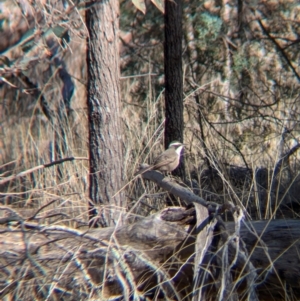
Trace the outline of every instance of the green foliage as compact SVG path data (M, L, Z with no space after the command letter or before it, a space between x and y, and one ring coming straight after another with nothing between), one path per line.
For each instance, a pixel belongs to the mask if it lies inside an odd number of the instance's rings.
M250 58L247 56L241 51L242 52L238 52L234 53L233 58L233 70L235 70L237 72L241 72L245 69L249 69L251 65Z
M209 44L210 43L214 42L219 36L221 31L222 25L222 20L217 16L211 14L207 12L205 12L200 14L197 16L198 22L197 30L198 34L198 42L202 44L203 43Z

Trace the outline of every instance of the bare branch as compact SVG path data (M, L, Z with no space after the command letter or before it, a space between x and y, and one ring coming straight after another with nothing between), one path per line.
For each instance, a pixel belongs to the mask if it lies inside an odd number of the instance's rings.
M67 157L69 158L64 158L59 160L44 164L40 165L19 173L15 175L12 175L1 180L0 181L0 185L1 185L10 181L25 176L34 172L38 170L46 168L59 164L63 163L67 161L82 160L88 160L88 158L84 157Z
M295 68L292 64L290 60L285 52L281 47L274 37L271 36L271 35L266 28L265 28L260 19L258 19L258 22L260 26L263 31L274 44L285 60L288 65L291 69L293 73L294 73L298 80L299 82L300 80L300 76L297 72Z
M275 166L274 173L274 179L280 171L283 165L288 161L289 157L293 155L300 147L300 145L299 143L296 145L284 154L279 160L276 164Z

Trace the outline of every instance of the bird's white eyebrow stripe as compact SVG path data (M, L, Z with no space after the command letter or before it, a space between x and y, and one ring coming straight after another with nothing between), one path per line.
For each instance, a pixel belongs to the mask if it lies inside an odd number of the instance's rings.
M181 143L177 142L173 143L171 143L170 146L178 146L183 145Z

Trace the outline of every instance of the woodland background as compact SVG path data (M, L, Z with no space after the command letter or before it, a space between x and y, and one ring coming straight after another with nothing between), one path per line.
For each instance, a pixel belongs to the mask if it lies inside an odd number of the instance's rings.
M245 209L254 220L299 217L299 110L299 79L300 5L295 1L219 1L183 1L184 134L185 151L184 156L187 177L197 188L198 194L206 200L222 204L229 200ZM0 174L2 179L48 162L68 157L88 158L86 87L86 41L87 33L84 21L85 6L78 2L74 10L69 1L1 1L0 6L0 88ZM149 160L163 149L164 110L163 15L152 3L146 1L146 14L141 13L130 1L120 1L121 110L124 156L123 180L126 185L125 195L132 222L139 216L146 216L165 207L165 193L156 193L156 187L148 183L143 186L132 178L138 164ZM44 223L64 225L77 228L88 226L87 160L75 160L55 167L38 171L2 184L0 178L0 201L2 206L10 206L28 218L39 208L46 206L37 217ZM0 217L4 217L7 211L1 210ZM168 199L168 205L175 200Z

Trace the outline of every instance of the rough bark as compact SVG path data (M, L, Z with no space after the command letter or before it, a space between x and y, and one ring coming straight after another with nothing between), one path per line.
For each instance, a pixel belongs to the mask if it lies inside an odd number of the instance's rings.
M182 0L176 0L174 1L165 1L165 40L164 51L165 73L165 115L166 119L165 124L165 143L166 149L172 140L178 140L183 143L183 83L182 60ZM172 174L185 178L184 165L183 159L180 165Z
M101 215L98 220L102 227L116 224L120 218L124 199L121 189L122 185L123 163L123 157L121 140L121 123L120 110L121 104L119 86L119 79L120 75L119 66L119 42L118 38L119 24L119 0L113 0L111 1L103 1L94 3L86 12L86 24L88 29L89 35L87 42L87 66L88 82L87 86L88 96L87 95L89 128L90 185L89 194L91 200L90 209L90 216L92 220L92 224L96 224L94 217ZM96 209L94 205L101 205L101 208Z

